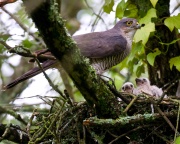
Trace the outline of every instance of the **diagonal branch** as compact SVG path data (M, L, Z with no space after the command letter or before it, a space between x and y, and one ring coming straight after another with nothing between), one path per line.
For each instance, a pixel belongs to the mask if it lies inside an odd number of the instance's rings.
M68 33L65 27L63 19L60 16L58 12L58 6L55 0L46 0L39 4L36 9L32 9L29 3L36 3L36 0L24 0L24 2L26 9L31 16L36 25L46 44L52 53L60 62L62 66L68 74L82 94L90 106L95 106L98 117L108 117L117 118L120 113L120 107L117 101L114 102L115 97L110 91L107 86L103 84L102 80L99 80L94 70L90 67L88 62L84 58L84 57L80 55L80 52L75 43L71 38Z

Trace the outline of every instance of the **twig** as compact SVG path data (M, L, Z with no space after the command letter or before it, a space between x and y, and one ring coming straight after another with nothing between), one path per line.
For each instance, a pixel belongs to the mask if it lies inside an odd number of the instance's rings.
M158 111L161 116L162 116L172 129L172 130L176 132L176 130L172 123L171 122L167 117L165 114L165 112L164 114L158 106L155 106L155 107Z
M84 125L83 127L83 143L85 144L86 142L86 130Z
M164 91L160 98L157 102L156 104L157 104L158 106L159 102L160 104L166 94L170 88L176 84L179 80L176 80L176 81L172 83L172 84L168 86L168 89L167 87L165 91L164 89Z
M69 105L73 106L73 104L69 95L67 91L68 90L64 90L64 93L66 97L68 104L71 104Z
M121 98L121 100L127 104L131 103L130 102L127 98L121 95L121 93L116 90L113 86L109 84L105 81L104 80L105 83L109 88L112 93L117 97ZM134 106L133 105L133 107L134 107Z
M7 126L4 132L0 138L0 142L1 141L9 134L10 130L10 126Z
M11 53L15 53L21 56L33 58L37 57L38 58L44 58L52 60L56 60L56 59L54 56L48 55L39 54L41 55L38 54L38 56L36 53L32 53L22 52L23 51L20 52L16 50L15 49L21 46L13 47L15 48L8 46L10 45L6 44L6 42L2 40L0 40L0 44L1 44L6 47L9 52ZM24 51L26 49L22 47L21 47Z
M180 101L179 101L178 114L177 115L176 126L174 138L174 143L177 135L178 134L179 135L178 129L179 125L179 121L180 111Z
M180 8L180 3L178 3L174 8L171 13L172 15L176 9L178 9L179 6Z
M50 105L51 107L52 104L51 103L52 101L48 99L46 100L44 100L46 99L41 96L38 97L43 101L45 102L43 103Z
M75 118L80 112L74 115L63 127L62 127L59 133L60 136L60 138L62 133L67 127Z
M108 79L112 82L112 85L116 90L116 86L113 79L109 77L102 75L99 76L104 77ZM107 83L106 80L103 79L104 82Z
M14 19L17 24L19 24L20 27L25 31L29 33L29 35L30 35L36 40L42 43L43 43L42 39L41 39L34 34L33 32L29 32L29 28L28 28L23 24L22 24L18 18L14 15L12 14L7 10L3 7L1 9L5 12L13 19Z
M119 137L118 136L114 134L113 134L108 130L107 132L112 136L115 138Z
M11 125L0 124L0 128L3 136L0 137L0 141L4 140L4 139L12 141L16 143L23 144L28 143L29 139L28 135L23 131L17 127L14 126L10 124ZM7 137L5 136L6 134L7 136Z
M107 25L106 25L104 20L100 15L103 11L102 10L102 6L100 9L99 13L97 15L93 9L93 7L92 7L88 4L87 0L84 0L88 8L90 8L95 16L96 16L96 18L93 23L92 25L94 28L94 26L97 22L98 18L101 19L104 24L105 24L107 30ZM92 30L90 31L93 31L93 27Z
M29 121L26 128L28 136L29 136L30 139L31 137L30 130L32 123L33 120L35 115L37 114L35 114L37 110L38 109L34 109Z
M145 126L140 126L133 129L119 136L113 140L109 143L107 144L112 144L113 143L122 137L128 135L128 134L136 131L143 128L151 126L149 125L143 125Z
M62 69L62 67L57 67L57 68L59 72L65 88L67 90L68 94L69 95L72 102L72 104L75 100L73 89L73 88L69 79L68 74L64 71L66 70Z
M45 72L40 63L37 57L36 56L38 55L34 54L33 54L30 52L31 51L22 47L19 47L25 51L26 52L18 52L4 42L5 41L0 40L0 43L4 45L4 47L5 45L7 49L11 52L12 52L23 55L23 56L32 57L34 58L37 63L39 67L42 71L45 77L48 81L51 87L65 99L65 97L61 91L55 86L54 85ZM40 54L39 56L41 56Z
M43 139L53 126L57 121L58 118L63 109L66 102L65 101L61 108L57 111L52 120L50 124L49 125L49 121L45 121L45 126L41 128L43 129L39 129L39 131L35 133L34 134L30 142L32 142L37 143ZM44 127L46 126L47 123L48 125L48 127ZM49 119L50 121L50 118Z
M155 107L158 111L160 115L164 118L164 119L172 129L172 130L176 131L175 128L171 122L167 117L163 111L161 111L161 110L157 104L159 104L161 101L160 102L159 101L156 103L154 101L151 100L154 107L155 106ZM172 85L171 85L167 88L168 91L170 89L170 87L172 87ZM163 96L163 93L161 98L163 98L166 95L164 94L164 96ZM159 102L159 103L158 102Z
M0 106L0 113L6 113L12 116L19 121L25 125L27 125L27 122L24 120L23 120L21 116L14 111L12 110L6 109Z
M52 108L53 110L54 106L56 100L54 99L53 99L50 110L49 109L49 114L53 113L52 112Z
M131 101L127 106L123 112L124 113L126 113L137 99L138 97L139 96L134 96L134 97Z
M81 144L81 140L79 127L78 124L79 121L78 116L75 120L76 126L77 137L79 144ZM85 144L85 143L84 142L84 144Z
M65 99L66 99L62 92L55 86L47 75L43 68L42 67L38 59L36 57L35 60L42 71L45 77L48 81L51 87Z
M154 134L160 138L164 141L167 143L165 144L174 144L170 142L166 137L167 136L162 136L162 133L161 135L158 133L154 131L153 134Z

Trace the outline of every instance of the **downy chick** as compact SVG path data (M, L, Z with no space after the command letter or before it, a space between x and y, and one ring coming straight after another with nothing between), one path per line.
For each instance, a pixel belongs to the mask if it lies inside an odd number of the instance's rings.
M132 94L134 90L134 86L133 83L129 82L127 82L123 84L121 89L122 89L123 92L131 93Z

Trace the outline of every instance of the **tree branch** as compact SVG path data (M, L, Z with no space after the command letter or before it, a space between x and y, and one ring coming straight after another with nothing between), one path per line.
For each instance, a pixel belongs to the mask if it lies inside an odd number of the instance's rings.
M80 52L75 43L71 38L68 33L64 25L63 19L59 16L57 3L55 3L55 0L51 0L41 1L36 9L31 7L30 3L36 3L36 0L24 0L24 2L26 9L31 16L36 25L46 44L51 51L54 56L59 60L62 66L69 75L88 103L90 105L93 107L95 104L96 111L99 117L110 117L117 118L120 112L118 102L114 102L114 95L110 91L107 86L104 85L102 81L98 79L94 70L90 67L88 62L84 58L84 57L80 55ZM115 108L116 104L118 106Z
M104 129L106 128L109 129L107 128L119 127L117 128L125 127L131 124L140 123L151 122L151 121L155 122L155 120L157 120L162 119L162 118L161 114L157 113L153 113L155 114L140 114L133 116L120 117L120 118L114 120L112 119L99 119L96 117L92 117L83 121L83 125L93 127L103 127ZM168 117L175 117L177 116L177 112L164 112L164 115Z
M25 144L27 144L29 140L28 135L23 131L17 127L12 125L8 125L10 126L4 124L0 124L0 137L1 135L0 140L1 141L5 139L18 143Z

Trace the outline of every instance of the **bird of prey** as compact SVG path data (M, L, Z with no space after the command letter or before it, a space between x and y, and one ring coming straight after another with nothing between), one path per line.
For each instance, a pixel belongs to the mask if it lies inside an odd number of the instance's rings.
M144 93L146 94L153 95L150 84L150 81L146 78L137 78L135 79L137 88L134 90L134 94L137 95Z
M139 94L143 92L153 96L156 98L159 98L163 93L162 89L157 87L156 85L151 85L149 79L147 78L136 78L136 83L137 87L135 91L136 91L137 94ZM165 98L167 97L165 94Z
M160 98L161 95L162 97L163 92L162 88L160 88L155 85L151 85L151 90L153 94L153 96L157 97L155 98ZM167 95L165 95L164 98L167 98Z
M133 94L134 90L134 86L133 83L129 82L127 82L123 84L121 89L122 89L123 92L125 92Z
M162 96L163 92L162 88L160 88L155 85L151 85L151 90L153 94L153 96L157 97L155 98L160 98ZM165 95L164 98L167 98L167 95Z
M152 93L149 79L145 78L137 78L135 79L137 87L134 91L135 96L136 95L143 94L144 93L149 95L153 95L153 93ZM151 112L154 113L154 108L153 104L150 104L151 108Z
M114 27L106 31L100 32L96 32L80 35L74 36L72 37L80 50L81 54L82 55L90 59L90 62L97 74L101 74L106 70L118 64L130 53L132 45L133 38L136 31L141 27L138 23L136 19L132 18L125 18L121 20L120 20ZM8 89L23 81L32 77L42 72L42 70L38 67L34 67L36 68L32 69L18 78L13 81L4 87L4 89ZM46 59L48 60L43 60L42 66L44 70L54 67L58 64L59 66L58 60L52 60ZM49 51L47 55L52 55Z

